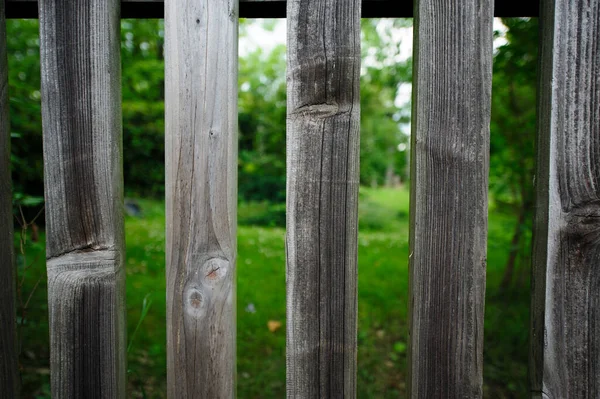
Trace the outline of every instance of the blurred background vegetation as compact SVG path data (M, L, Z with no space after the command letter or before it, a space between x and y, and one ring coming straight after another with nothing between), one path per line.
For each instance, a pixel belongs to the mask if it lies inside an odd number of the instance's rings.
M410 102L403 101L410 93L412 59L402 56L410 46L411 20L362 20L361 137L359 267L359 398L393 398L406 396L408 213ZM285 45L251 46L248 40L257 29L273 36L280 21L254 20L240 23L239 130L238 382L239 398L276 398L285 397L285 123L286 108ZM504 19L498 26L494 63L490 158L490 208L484 356L484 397L495 398L527 397L527 383L530 247L532 221L537 49L537 19ZM165 398L166 377L164 182L164 32L162 20L122 20L122 53L124 164L128 216L126 220L129 397ZM18 276L19 328L23 398L49 398L48 337L43 217L43 181L38 24L35 20L11 20L7 21L12 155Z

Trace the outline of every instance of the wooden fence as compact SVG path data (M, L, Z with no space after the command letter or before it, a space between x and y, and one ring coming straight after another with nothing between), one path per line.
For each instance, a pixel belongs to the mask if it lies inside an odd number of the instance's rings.
M376 0L294 0L282 1L232 0L168 0L164 5L165 28L166 134L168 394L173 398L223 398L235 396L235 313L237 161L237 24L244 3L247 15L282 14L277 5L286 5L288 22L287 187L287 396L295 398L356 397L357 247L360 39L361 8L374 12ZM52 392L55 398L125 398L125 338L122 147L119 36L119 0L39 0L43 119ZM417 0L414 5L414 78L411 169L409 394L412 398L482 397L483 331L486 256L488 160L492 68L493 0ZM530 372L532 398L600 397L600 271L600 143L600 0L547 0L542 3L536 188L537 196L533 258ZM28 16L35 1L0 0L0 226L0 398L18 398L18 383L10 177L5 16ZM508 9L498 6L496 15L533 15L531 1L520 1ZM162 2L123 0L123 8L144 16L143 6ZM400 2L398 14L413 12L412 3Z

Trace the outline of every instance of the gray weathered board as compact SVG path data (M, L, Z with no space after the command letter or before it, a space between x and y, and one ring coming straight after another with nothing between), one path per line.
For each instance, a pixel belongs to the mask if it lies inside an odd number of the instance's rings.
M8 94L8 72L6 48L6 36L4 12L4 2L0 1L0 399L12 399L18 397L19 378L17 363L16 311L15 306L16 299L15 272L13 248L13 225L10 168L10 140Z
M543 3L541 18L541 59L538 146L538 168L536 177L537 207L534 244L530 373L533 396L548 398L599 398L600 392L600 259L600 0L564 1L549 0Z
M362 0L362 18L404 18L413 16L413 0ZM286 0L240 0L240 17L249 18L282 18L286 16ZM122 18L162 18L164 14L164 0L122 0ZM532 17L538 15L539 5L540 0L495 0L495 16L502 17ZM37 18L37 0L7 0L7 18Z
M47 242L48 297L50 322L51 386L53 398L125 398L125 340L123 192L119 12L120 3L116 0L63 1L59 0L40 0L40 42Z
M482 394L483 334L487 230L487 202L489 155L489 130L491 99L493 16L491 0L454 0L442 2L431 0L416 0L413 89L409 263L410 284L409 305L410 338L409 351L409 390L411 398L480 398Z
M359 131L360 109L359 81L360 73L360 0L289 0L288 5L288 37L287 168L287 398L307 398L356 397L357 262L357 216L359 177Z
M167 372L168 394L170 398L230 398L234 396L236 359L235 309L237 174L237 134L238 0L173 0L167 3L165 24L166 144L167 298Z

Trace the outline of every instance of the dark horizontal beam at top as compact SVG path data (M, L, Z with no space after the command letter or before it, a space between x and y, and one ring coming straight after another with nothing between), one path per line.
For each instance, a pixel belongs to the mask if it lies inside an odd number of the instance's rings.
M413 1L399 0L362 0L362 18L413 18ZM241 18L284 18L286 14L286 0L240 0L239 10ZM122 0L122 18L164 18L164 0ZM495 17L537 17L539 13L539 0L495 0ZM37 0L0 0L6 2L6 18L38 18L38 11Z

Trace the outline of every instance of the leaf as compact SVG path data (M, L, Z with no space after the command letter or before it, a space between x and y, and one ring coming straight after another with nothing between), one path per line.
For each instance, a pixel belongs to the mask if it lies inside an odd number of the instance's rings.
M44 202L44 198L40 196L32 196L26 195L22 197L20 201L19 201L22 206L29 206L31 207L39 205L43 203Z
M279 321L273 320L269 320L267 324L267 326L270 332L274 333L282 327L282 323Z
M394 351L398 353L402 353L406 352L407 347L405 343L400 341L399 341L395 343L394 344Z

